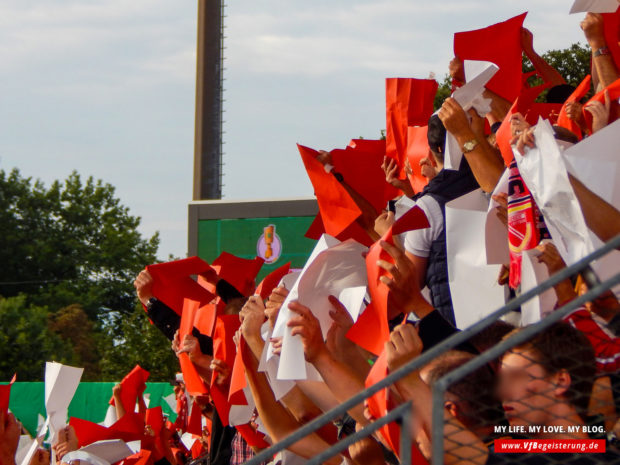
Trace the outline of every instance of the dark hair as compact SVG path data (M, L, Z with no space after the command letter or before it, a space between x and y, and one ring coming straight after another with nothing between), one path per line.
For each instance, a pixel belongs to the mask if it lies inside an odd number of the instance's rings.
M490 128L492 134L496 134L502 124L502 122L498 121L494 123L493 123Z
M575 87L567 84L563 84L561 85L557 85L551 88L548 92L546 98L546 103L558 104L562 104L566 102L566 101L575 90Z
M502 320L498 320L493 323L476 334L472 336L469 340L470 343L475 346L477 350L481 353L492 347L501 341L505 335L511 332L515 329L515 326Z
M594 349L585 335L566 322L557 322L531 339L513 349L532 350L536 362L540 364L549 375L555 374L561 371L565 371L570 375L571 383L565 394L566 400L575 407L582 419L586 418L596 372L596 363ZM506 339L523 329L517 329L505 336Z
M476 429L498 424L504 420L504 415L501 403L496 394L494 373L488 365L484 365L463 378L448 386L447 392L456 398L455 402L459 407L459 419L469 428ZM477 356L468 352L456 351L449 351L431 361L431 367L428 373L428 383L431 385L450 372L475 358Z
M555 125L553 127L554 131L554 135L555 139L575 144L579 142L579 137L571 131L561 126Z
M445 127L440 119L437 115L432 115L428 122L428 126L427 137L429 146L432 151L439 160L439 161L443 161L443 157L445 152L446 135L446 131Z

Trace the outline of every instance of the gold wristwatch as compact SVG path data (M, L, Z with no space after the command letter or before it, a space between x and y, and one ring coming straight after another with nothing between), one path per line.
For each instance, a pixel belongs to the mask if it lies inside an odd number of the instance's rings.
M464 154L472 152L476 147L478 145L478 141L475 139L474 139L467 142L463 145L462 150Z

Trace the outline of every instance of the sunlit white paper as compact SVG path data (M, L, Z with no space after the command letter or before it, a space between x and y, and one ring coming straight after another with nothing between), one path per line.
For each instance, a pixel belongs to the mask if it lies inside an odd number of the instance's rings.
M465 329L492 312L503 306L505 302L503 286L499 285L497 281L500 269L499 265L488 265L486 261L484 230L487 216L488 202L482 190L478 189L446 204L446 232L449 282L456 323L458 328Z

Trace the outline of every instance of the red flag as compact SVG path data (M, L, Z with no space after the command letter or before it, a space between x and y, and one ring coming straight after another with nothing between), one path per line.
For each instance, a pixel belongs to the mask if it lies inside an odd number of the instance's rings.
M335 238L343 242L349 239L352 239L366 246L371 246L374 242L362 227L355 221ZM318 240L322 234L326 233L322 220L320 212L319 213L304 236L308 238Z
M339 149L335 149L330 152L335 171L341 174L348 185L363 198L372 205L377 213L383 209L386 203L384 198L385 184L385 174L381 166L383 162L384 155L379 152L366 152L359 148L362 145L356 145L356 148L348 147L343 150Z
M202 305L209 303L215 296L191 278L192 275L209 274L214 273L213 269L205 262L197 257L191 257L186 259L146 266L146 268L153 278L153 295L180 315L183 308L183 298L189 298L197 301Z
M366 259L368 279L368 288L372 301L347 334L347 337L373 353L381 352L382 347L389 337L388 318L388 300L389 288L380 281L380 277L390 275L387 271L377 265L378 260L383 260L394 264L394 259L380 245L381 240L386 242L394 245L393 235L403 234L408 231L430 227L427 217L418 206L414 206L393 224L381 239L371 246Z
M368 407L371 414L374 418L380 418L386 415L393 407L392 403L388 401L388 393L387 389L383 389L372 396L368 399ZM386 355L383 351L372 367L365 382L366 387L370 387L385 378L388 373ZM400 455L400 428L396 421L382 427L379 431L387 443L397 456ZM411 449L412 463L421 464L428 464L425 458L417 447L414 440Z
M202 434L202 413L198 403L194 401L191 410L187 428L186 432L199 436L203 435Z
M407 148L408 126L425 126L433 112L434 98L438 88L438 84L435 80L402 78L387 78L386 83L386 156L395 160L401 168L400 176L402 177Z
M8 411L9 405L11 388L16 379L16 373L8 384L4 385L0 385L0 412L4 413L5 417L6 417Z
M582 137L582 132L577 123L570 119L567 114L567 110L568 104L577 102L584 98L590 89L591 85L591 75L587 75L586 77L569 97L563 105L556 124L571 131L581 139Z
M127 412L134 412L138 397L144 390L146 386L145 385L150 373L142 368L137 364L123 379L120 384L121 388L121 402L126 413ZM112 397L109 402L110 405L115 405L114 397Z
M229 283L243 295L248 296L253 294L256 286L255 281L256 277L260 271L264 262L263 258L257 257L253 259L245 259L223 251L220 256L212 263L213 268L217 271L218 276Z
M610 101L617 101L620 97L620 78L607 87L593 96L584 106L583 110L583 114L590 133L592 132L592 124L593 120L592 116L590 112L586 111L585 107L591 102L597 101L604 104L605 100L605 91L609 92ZM609 125L613 122L610 117Z
M454 37L454 53L462 61L469 60L488 61L497 65L500 69L485 87L511 103L517 98L521 90L522 62L521 31L527 12L506 21L481 29L471 31L456 33Z
M428 144L427 134L428 126L421 127L408 127L407 146L407 158L412 171L412 173L409 177L410 182L415 193L421 192L428 183L428 178L424 177L422 174L420 163L422 159L430 156L430 148Z
M207 394L208 390L189 357L188 353L182 353L178 356L187 392L193 395ZM182 341L186 335L191 335L194 325L195 316L199 306L199 302L190 299L186 299L181 317L179 332L179 338Z
M606 44L612 56L617 69L620 70L620 44L619 46L620 38L620 6L615 13L602 13L604 33Z
M70 418L69 424L74 427L78 441L78 445L80 448L97 441L113 439L120 439L126 442L141 440L144 438L144 422L137 413L126 413L124 416L108 428L89 421L73 417Z
M256 293L264 300L268 299L272 292L278 285L284 276L286 276L289 272L291 263L289 262L276 269L269 274L264 278L256 289Z
M233 368L232 369L229 393L228 400L231 405L247 405L247 400L244 394L243 390L247 385L247 381L245 377L245 368L242 357L242 348L236 351ZM246 343L242 335L239 343L244 346Z
M235 360L236 348L233 339L234 334L239 328L241 323L238 315L222 315L217 318L213 339L213 343L214 359L223 361L232 369ZM230 404L228 400L228 391L224 392L220 386L216 383L217 373L214 371L211 383L211 396L219 416L224 426L228 426L228 422L230 408Z
M326 232L335 237L339 235L359 218L361 211L345 189L332 174L326 172L322 164L316 159L318 152L312 149L299 145L298 148L314 189L322 219Z
M511 145L510 143L512 139L511 124L512 116L517 113L523 115L530 124L536 124L537 121L531 121L536 112L530 112L530 109L534 106L534 102L538 96L545 88L549 87L549 84L545 84L534 88L523 88L520 95L515 101L503 121L500 127L496 133L496 141L504 160L506 166L509 166L514 158Z
M142 449L137 453L132 455L124 459L121 463L123 465L147 465L152 464L153 460L151 451L146 450Z
M246 424L242 425L237 425L236 428L250 447L255 447L259 449L263 449L270 446L265 440L265 435L253 429L250 424Z

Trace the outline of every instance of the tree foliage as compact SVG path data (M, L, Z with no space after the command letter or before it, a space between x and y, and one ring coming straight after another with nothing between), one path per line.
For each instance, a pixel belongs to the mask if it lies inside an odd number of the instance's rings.
M120 336L113 340L102 341L101 347L105 352L100 362L101 372L101 379L105 381L111 381L118 378L118 373L127 373L137 364L150 372L150 380L168 381L174 378L175 372L179 370L179 365L175 354L170 348L170 341L158 330L151 324L141 305L137 305L132 313L128 315L111 314L107 324L120 328Z
M63 183L56 181L48 189L41 182L22 177L17 169L7 173L0 169L0 264L0 296L9 297L24 293L30 302L46 306L53 312L78 302L91 319L107 308L130 313L136 300L132 286L133 277L147 264L154 261L159 240L157 234L147 240L143 239L137 229L140 219L129 214L128 209L120 204L111 185L89 178L84 183L75 171Z
M20 381L26 381L41 380L44 372L44 361L56 361L69 364L73 359L71 346L48 327L48 313L47 308L28 304L25 295L16 297L6 298L0 298L0 379L8 381L16 372Z
M7 172L0 170L0 295L0 380L8 380L16 371L21 381L41 381L45 362L52 360L85 368L83 380L119 380L137 363L151 368L153 381L168 379L176 364L171 364L173 356L168 341L151 326L145 316L137 313L133 279L145 265L155 262L159 240L158 233L145 240L138 230L140 218L133 216L115 195L115 187L90 177L84 181L75 171L63 182L57 181L46 187L42 182L21 176L18 170Z

